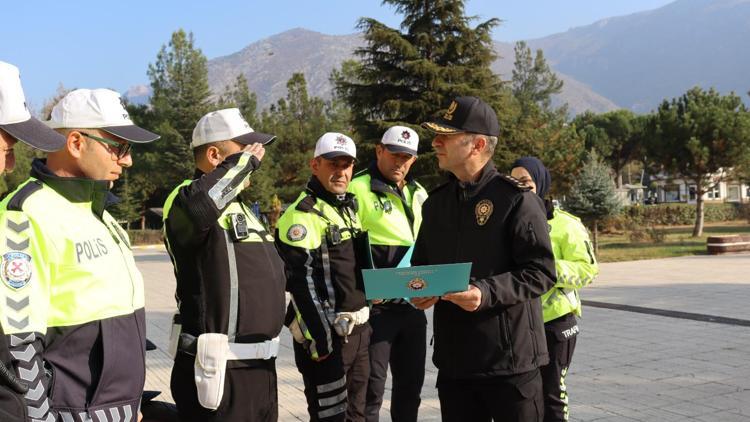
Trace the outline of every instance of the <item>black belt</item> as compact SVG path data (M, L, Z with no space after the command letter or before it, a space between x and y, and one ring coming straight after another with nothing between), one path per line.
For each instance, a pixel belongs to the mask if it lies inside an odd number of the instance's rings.
M192 356L195 356L197 352L197 337L186 333L181 333L178 340L177 348L178 352L182 352Z

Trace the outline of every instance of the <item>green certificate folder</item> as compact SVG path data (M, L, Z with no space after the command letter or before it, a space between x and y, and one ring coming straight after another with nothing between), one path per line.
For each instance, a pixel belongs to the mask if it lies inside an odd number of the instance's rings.
M399 268L390 268L366 270L362 271L367 299L390 299L435 296L440 296L447 293L465 291L468 287L471 267L471 263L458 263L454 264L433 265Z

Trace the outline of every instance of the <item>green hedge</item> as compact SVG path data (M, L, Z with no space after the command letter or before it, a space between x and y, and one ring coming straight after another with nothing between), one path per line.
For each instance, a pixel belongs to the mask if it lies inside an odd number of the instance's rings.
M677 204L639 205L625 207L621 215L614 218L611 224L617 228L628 224L651 225L691 225L695 223L696 211L696 204ZM716 222L731 221L746 218L748 204L728 203L705 203L705 208L704 222Z
M128 233L132 245L159 245L163 243L162 234L162 230L129 230Z

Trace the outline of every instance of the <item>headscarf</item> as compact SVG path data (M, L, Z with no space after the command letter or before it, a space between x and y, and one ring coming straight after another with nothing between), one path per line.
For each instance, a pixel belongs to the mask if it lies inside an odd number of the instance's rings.
M551 176L549 172L542 162L542 161L535 157L528 156L519 158L512 164L511 169L519 167L525 168L529 173L536 186L536 193L545 203L547 209L548 219L552 213L552 202L545 198L551 186Z

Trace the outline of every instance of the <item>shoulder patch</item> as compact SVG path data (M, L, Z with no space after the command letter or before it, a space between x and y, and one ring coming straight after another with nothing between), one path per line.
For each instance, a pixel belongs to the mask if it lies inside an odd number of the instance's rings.
M531 189L529 186L521 182L517 179L511 176L503 174L497 173L500 178L500 179L506 182L514 187L520 191L524 192L526 191L530 191Z
M298 202L298 203L295 208L297 210L305 212L308 212L313 209L316 203L316 198L308 194L305 198Z
M290 226L286 234L288 240L295 242L303 240L306 236L307 230L304 225L298 224L294 224Z
M31 256L23 252L15 251L6 252L2 257L2 263L0 266L0 275L7 286L16 290L20 289L27 285L32 276Z
M41 182L34 180L27 183L18 190L11 198L7 204L7 209L13 211L22 211L22 207L25 200L29 197L35 192L43 188Z

